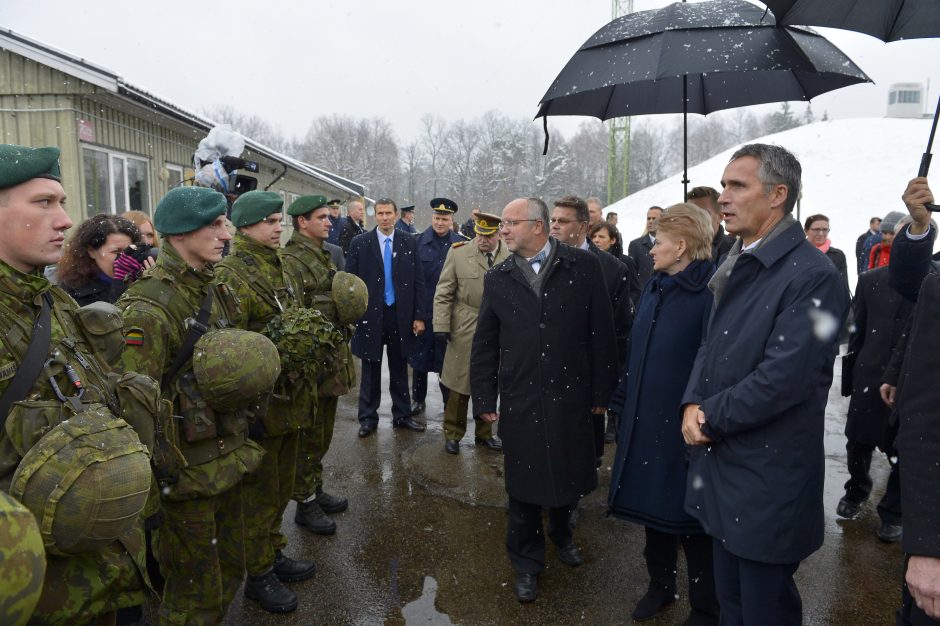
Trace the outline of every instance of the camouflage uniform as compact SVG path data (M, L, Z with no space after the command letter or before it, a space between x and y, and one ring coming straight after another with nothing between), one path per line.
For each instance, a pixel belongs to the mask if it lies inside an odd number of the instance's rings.
M256 576L269 572L274 564L275 550L282 550L288 542L280 531L281 519L293 493L299 428L308 426L313 394L307 383L290 372L282 371L265 417L252 428L252 435L266 451L264 463L243 480L246 534L246 562L248 574ZM262 332L269 321L294 302L295 289L290 289L285 279L278 251L255 241L241 233L236 233L233 253L216 265L217 277L234 291L240 306L242 318L248 330Z
M52 299L51 355L58 352L57 358L67 361L85 384L83 402L107 405L115 415L122 415L107 376L109 368L89 346L76 321L77 305L64 291L51 285L39 272L23 273L0 261L0 394L9 385L26 351L44 294L48 293ZM92 621L98 616L121 608L141 605L147 594L148 583L145 571L145 556L142 524L137 524L104 550L66 557L47 555L46 574L41 597L33 615L33 622L45 624L74 624ZM15 404L0 435L0 489L7 492L13 474L22 457L17 448L31 447L51 425L69 418L72 410L57 400L46 370L35 383L27 399L35 406L46 406L32 411L24 410L25 404ZM54 366L58 385L68 390L62 365ZM19 439L16 446L9 436L14 432Z
M297 459L297 469L293 499L301 503L317 493L323 486L323 471L322 460L328 450L332 438L339 396L347 393L355 376L355 368L347 342L337 356L336 369L322 374L317 382L317 396L312 423L301 431ZM337 323L338 319L331 295L332 279L337 270L328 252L313 239L295 231L281 253L285 271L292 283L300 286L303 292L303 306L319 310L332 322Z
M46 567L44 546L34 517L24 506L4 492L0 492L0 623L10 626L23 626L31 616L40 596Z
M164 397L171 401L180 426L175 442L187 463L160 492L164 521L156 533L155 548L166 583L158 618L160 624L213 624L220 621L243 579L245 566L243 510L241 480L246 474L257 468L265 451L247 437L248 422L244 412L226 413L210 411L196 388L190 360L169 387L163 387ZM124 312L126 348L121 360L126 369L138 371L162 381L186 337L186 318L195 318L208 289L214 290L209 328L226 328L239 319L238 306L230 290L217 282L210 266L201 271L189 267L169 241L165 241L155 267L132 285L117 304Z

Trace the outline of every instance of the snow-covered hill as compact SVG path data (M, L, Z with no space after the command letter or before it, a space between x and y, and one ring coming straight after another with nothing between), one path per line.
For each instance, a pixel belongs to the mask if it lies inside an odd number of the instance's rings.
M756 141L784 146L796 155L803 167L803 196L799 209L801 218L821 212L829 217L833 245L845 252L849 262L850 284L854 291L855 281L854 251L856 238L867 229L869 218L895 210L907 213L900 197L909 180L915 177L930 129L930 120L862 118L819 122L764 137ZM653 205L666 207L682 200L681 173L629 196L605 209L617 212L619 217L618 227L627 242L643 233L646 209ZM708 185L720 190L721 173L735 149L731 149L689 169L689 188L699 185ZM937 157L930 178L935 195L940 189L940 157Z

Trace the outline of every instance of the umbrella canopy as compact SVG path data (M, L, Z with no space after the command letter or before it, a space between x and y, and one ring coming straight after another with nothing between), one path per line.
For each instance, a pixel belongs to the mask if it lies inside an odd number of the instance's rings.
M940 3L936 0L824 0L761 0L770 8L778 23L785 25L799 25L829 27L865 33L887 42L905 39L940 37Z
M827 0L823 2L816 0L763 0L779 23L839 28L868 34L887 42L907 39L940 37L940 0ZM932 145L940 117L940 99L939 97L925 151L922 156L918 176L926 177L930 167ZM927 204L927 209L940 213L940 205Z
M616 117L658 113L707 113L742 106L794 100L808 100L823 93L854 84L871 81L848 57L822 36L810 30L791 27L777 28L773 19L766 11L743 0L713 0L699 3L675 3L661 9L634 13L613 20L589 39L568 62L541 100L537 117L556 115L587 115L604 120Z
M703 114L739 106L807 99L846 86L871 80L851 60L825 38L811 31L789 27L776 28L773 18L758 7L743 0L716 0L697 3L675 3L659 10L637 12L615 19L592 36L567 63L541 100L537 117L555 115L586 115L604 119L643 114L689 112ZM683 100L683 86L689 92Z

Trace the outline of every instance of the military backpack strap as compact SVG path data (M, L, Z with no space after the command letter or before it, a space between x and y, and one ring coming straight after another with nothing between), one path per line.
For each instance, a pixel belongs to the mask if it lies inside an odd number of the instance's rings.
M182 344L171 366L162 380L161 387L166 388L172 383L185 365L191 360L196 342L209 330L208 324L210 319L213 296L213 290L211 285L206 293L196 318L188 318L186 322L187 332Z
M33 326L31 338L22 362L18 368L14 377L0 399L0 431L4 427L7 416L13 403L21 400L26 397L40 375L50 347L51 339L51 320L52 298L48 292L42 294L42 307Z

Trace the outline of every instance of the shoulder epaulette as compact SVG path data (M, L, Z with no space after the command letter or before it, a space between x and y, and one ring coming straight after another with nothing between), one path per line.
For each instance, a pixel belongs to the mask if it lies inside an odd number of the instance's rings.
M467 241L461 241L453 244L451 247L455 249L464 246L469 242Z

